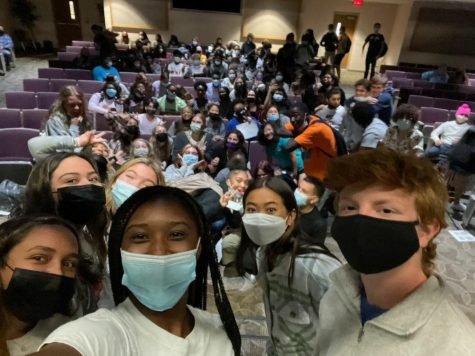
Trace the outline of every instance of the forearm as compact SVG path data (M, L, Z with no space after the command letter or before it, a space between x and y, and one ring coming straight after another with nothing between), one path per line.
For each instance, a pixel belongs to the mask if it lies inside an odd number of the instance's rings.
M28 148L33 158L38 161L47 157L51 154L56 152L61 149L68 149L72 150L78 146L76 139L70 136L40 136L32 138L28 142Z

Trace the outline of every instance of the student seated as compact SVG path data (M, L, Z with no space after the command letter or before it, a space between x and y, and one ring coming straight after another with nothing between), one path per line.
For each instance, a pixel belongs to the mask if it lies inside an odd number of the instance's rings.
M447 66L445 65L441 65L435 70L423 72L421 75L421 80L426 80L432 83L436 83L443 84L447 83L449 79L449 76L447 72Z
M369 103L373 105L377 117L389 126L392 110L392 98L390 94L384 91L387 82L387 78L378 74L376 74L371 80L371 92L370 90L371 97Z
M412 155L403 155L392 150L382 148L337 158L329 162L326 186L338 192L336 201L337 213L331 231L348 263L332 274L330 288L321 301L318 335L318 355L428 355L471 355L475 349L475 327L452 300L445 282L434 271L434 260L436 256L435 238L446 225L445 208L448 198L445 185L429 161Z
M327 233L327 221L322 215L317 207L317 205L325 190L322 182L315 178L307 175L302 175L299 179L298 188L293 192L299 209L300 217L300 229L310 237L312 242L324 244Z
M334 129L339 131L342 124L345 112L345 108L340 104L341 100L341 88L335 87L325 92L326 104L321 105L315 109L315 114L322 119L329 123Z
M373 149L377 147L379 143L383 140L386 134L388 127L382 120L377 117L375 117L374 106L366 102L360 102L355 104L355 105L351 111L355 122L362 128L361 138L359 142L358 149Z
M435 129L432 132L430 137L434 144L430 149L426 151L425 156L426 158L435 159L442 155L448 154L452 148L454 144L456 144L470 127L468 121L471 114L471 108L466 104L464 104L459 107L455 113L455 120L448 121L443 123Z
M157 99L158 108L160 113L163 114L179 115L182 111L187 105L185 101L176 95L177 89L174 84L171 83L166 86L167 90L166 94L161 97Z
M114 110L118 112L123 112L123 105L118 103L121 97L121 87L116 81L114 76L108 76L105 81L104 85L99 93L94 93L90 98L88 104L88 111L104 115L108 113L109 111Z
M110 57L106 57L108 58L105 58L102 64L95 67L93 69L92 73L94 80L102 82L106 79L107 76L112 75L116 77L120 80L120 75L117 69L113 66L112 60Z

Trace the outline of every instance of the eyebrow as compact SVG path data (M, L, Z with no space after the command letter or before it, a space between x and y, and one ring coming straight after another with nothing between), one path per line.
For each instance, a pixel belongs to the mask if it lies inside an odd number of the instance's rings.
M50 247L44 246L38 245L40 246L35 246L27 250L27 252L37 249L38 250L42 250L46 252L56 252L56 250L55 249Z
M134 228L148 228L150 225L147 223L135 223L137 224L128 225L125 230L124 232L126 232L131 229ZM187 227L191 228L191 227L186 221L182 220L177 221L177 220L170 220L165 223L168 225L184 225Z

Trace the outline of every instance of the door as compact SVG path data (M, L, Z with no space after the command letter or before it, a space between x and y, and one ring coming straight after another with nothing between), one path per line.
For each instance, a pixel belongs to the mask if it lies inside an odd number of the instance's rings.
M349 57L354 48L353 43L354 45L354 35L357 23L358 18L358 14L347 14L335 13L333 22L336 26L336 32L339 36L339 31L342 25L346 28L346 32L352 42L352 46L349 53L345 56L341 64L341 68L346 68L348 63Z
M68 45L71 45L72 40L82 40L82 36L80 16L78 2L78 0L52 0L53 11L54 15L58 44L58 48L63 48Z

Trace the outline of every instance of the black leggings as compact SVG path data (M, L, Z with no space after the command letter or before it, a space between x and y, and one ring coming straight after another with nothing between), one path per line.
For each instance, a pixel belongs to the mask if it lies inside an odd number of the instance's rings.
M376 62L378 57L376 56L378 55L367 55L366 57L365 70L364 74L364 78L371 79L374 76L375 72ZM370 67L371 65L371 69L370 76L371 77L367 78Z
M347 53L338 53L340 54L336 54L335 59L334 65L339 66L341 63L343 59L346 54Z

